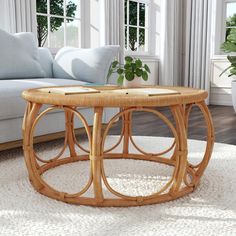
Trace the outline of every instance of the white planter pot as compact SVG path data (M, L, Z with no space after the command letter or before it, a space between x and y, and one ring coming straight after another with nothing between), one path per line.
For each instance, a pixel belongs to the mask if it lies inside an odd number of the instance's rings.
M142 77L136 77L131 81L127 81L129 80L124 79L123 83L123 87L127 88L131 88L140 87L142 86Z
M232 81L232 100L235 112L236 112L236 80Z

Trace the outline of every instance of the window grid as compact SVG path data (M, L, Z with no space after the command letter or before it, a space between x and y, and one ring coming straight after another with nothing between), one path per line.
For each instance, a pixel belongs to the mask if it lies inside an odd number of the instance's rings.
M64 37L64 46L67 46L67 20L79 20L77 21L81 22L81 19L78 17L70 17L66 15L66 0L63 1L63 16L59 15L57 15L51 14L50 3L51 0L47 0L47 13L42 13L38 12L37 11L36 16L42 16L47 17L47 25L48 31L47 40L47 44L48 48L51 48L51 18L56 17L54 18L59 18L64 19L64 33L63 31ZM80 4L80 1L78 1L78 4Z
M147 10L148 6L148 1L136 0L127 0L127 5L126 18L125 27L127 32L126 33L126 45L127 45L126 49L127 51L131 51L133 50L129 49L129 42L130 42L129 38L129 34L130 28L134 28L137 29L137 51L135 52L140 52L139 46L140 44L140 29L144 29L145 33L145 39L144 44L145 50L143 51L147 52L148 51L147 42L148 44L147 37L147 33L149 29L149 28L146 24L147 23L146 18L148 18ZM130 18L129 14L130 2L136 2L137 4L137 25L134 25L130 24ZM145 16L145 26L140 26L140 19L139 21L140 13L140 4L145 4L145 10L146 8Z
M225 0L224 9L224 26L225 30L224 31L224 36L222 40L223 41L227 40L226 36L227 38L227 29L236 29L236 26L228 26L226 25L227 19L227 5L231 3L236 3L236 0ZM235 13L236 15L236 12Z

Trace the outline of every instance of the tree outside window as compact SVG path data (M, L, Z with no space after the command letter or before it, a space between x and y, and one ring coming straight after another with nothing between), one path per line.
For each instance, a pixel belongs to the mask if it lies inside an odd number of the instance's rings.
M68 45L71 46L78 46L78 38L79 24L80 18L79 20L78 6L79 0L50 0L48 5L48 0L37 0L37 31L38 43L39 47L47 46L57 48Z

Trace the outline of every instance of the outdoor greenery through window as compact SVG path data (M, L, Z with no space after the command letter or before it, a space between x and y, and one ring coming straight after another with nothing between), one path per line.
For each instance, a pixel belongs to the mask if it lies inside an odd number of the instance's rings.
M38 44L40 47L59 48L66 46L70 46L79 47L80 43L80 24L81 20L80 11L80 0L37 0L37 30Z
M227 41L230 34L236 33L236 1L227 1L226 4L226 30L225 41Z
M125 14L125 47L127 51L146 52L148 51L148 6L147 1L137 0L125 0L125 10L124 8Z

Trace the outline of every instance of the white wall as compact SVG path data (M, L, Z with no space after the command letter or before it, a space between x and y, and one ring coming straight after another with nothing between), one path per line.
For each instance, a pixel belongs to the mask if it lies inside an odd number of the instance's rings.
M211 79L210 100L210 104L217 105L221 105L232 106L231 89L231 83L232 79L228 78L227 74L224 74L220 77L219 77L223 70L229 66L229 63L225 57L226 56L222 56L211 60Z
M231 89L231 79L224 73L220 78L219 76L222 72L229 64L228 59L227 61L226 55L221 54L220 50L220 46L224 41L224 33L225 29L224 28L225 22L223 21L224 17L224 1L222 0L221 1L217 0L212 0L214 4L213 5L213 23L214 25L211 38L212 38L211 45L212 43L211 70L211 77L210 100L210 104L217 105L223 105L232 106Z
M144 58L140 57L141 60L148 65L151 71L151 75L150 73L148 81L143 81L143 84L148 85L158 85L159 81L159 59L155 58Z

